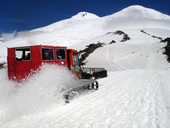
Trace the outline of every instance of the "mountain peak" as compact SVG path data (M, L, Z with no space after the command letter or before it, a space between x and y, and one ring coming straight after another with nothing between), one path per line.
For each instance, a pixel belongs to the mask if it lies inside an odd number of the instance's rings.
M140 5L134 5L130 6L112 15L119 17L123 17L126 16L134 18L140 18L155 19L170 19L170 16L167 15L153 9L144 7Z
M80 20L85 19L93 19L98 18L100 17L96 15L88 12L80 12L76 14L77 15L72 16L72 19Z
M132 9L145 10L150 9L140 5L132 5L130 6L129 6L123 9L123 10L126 9Z

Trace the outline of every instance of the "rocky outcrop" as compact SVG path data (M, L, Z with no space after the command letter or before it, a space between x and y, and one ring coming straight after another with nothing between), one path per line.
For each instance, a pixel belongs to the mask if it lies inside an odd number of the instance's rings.
M167 37L167 38L161 41L162 42L166 42L168 44L164 47L165 49L164 55L165 53L167 55L167 59L170 63L170 37Z
M103 43L99 42L95 44L95 43L90 44L85 47L88 47L83 50L81 50L79 51L80 59L80 65L85 65L85 62L84 62L88 56L92 53L98 48L103 46L105 44Z

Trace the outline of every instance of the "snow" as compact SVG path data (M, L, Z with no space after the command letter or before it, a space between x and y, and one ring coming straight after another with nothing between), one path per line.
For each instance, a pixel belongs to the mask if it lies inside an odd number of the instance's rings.
M69 104L66 105L62 104L59 106L49 106L49 108L43 111L32 114L20 116L7 123L5 123L0 127L4 128L11 127L16 128L20 127L29 128L33 128L38 127L45 128L52 127L50 128L63 127L75 127L73 128L82 127L107 127L115 127L119 128L123 127L127 128L132 127L141 127L145 128L152 127L167 127L167 110L165 106L165 103L162 90L162 86L167 82L170 83L169 79L162 81L161 78L166 78L165 74L166 72L169 76L169 72L156 71L134 70L128 71L121 71L109 73L109 77L100 81L101 84L103 84L98 91L89 94L78 98L74 100Z
M60 104L64 101L61 93L64 93L64 89L69 89L71 84L72 85L76 83L75 82L74 78L68 70L62 67L55 66L51 65L44 65L39 72L27 80L21 83L17 83L12 81L8 81L6 72L7 73L6 69L0 70L2 75L0 79L3 83L0 87L0 94L2 95L0 98L1 103L0 104L1 111L0 112L0 123L1 127L3 122L8 122L17 118L24 115L28 115L43 111L49 107L55 105L55 107Z
M156 28L158 29L151 28L147 29L148 28L144 29L149 33L156 36L160 36L164 38L169 37L170 37L170 30L168 29L164 29L158 28L160 29Z
M88 44L100 42L105 44L93 52L87 59L86 66L99 67L103 67L107 69L109 77L99 80L100 85L99 90L93 92L89 92L81 95L72 100L69 104L65 104L63 97L64 90L76 84L75 78L71 75L67 69L56 66L48 65L42 66L41 70L22 83L18 83L13 81L8 80L7 73L7 65L4 69L0 69L0 124L1 128L57 128L70 127L77 128L81 127L94 128L160 128L170 128L170 78L170 65L165 54L163 54L166 43L161 43L159 39L151 37L153 35L164 38L170 36L170 20L169 16L154 10L137 5L126 8L114 14L103 17L99 17L94 14L86 12L81 12L70 18L55 23L48 26L29 31L10 34L6 34L1 38L9 40L0 43L0 62L5 62L7 55L6 47L10 47L34 45L38 44L59 45L75 48L79 50L84 49ZM122 43L123 35L114 34L118 29L129 35L130 39ZM152 35L144 34L141 30L142 30ZM116 43L110 44L113 39Z
M157 19L164 20L170 20L170 17L167 15L159 12L153 9L142 7L144 6L137 5L134 5L130 6L124 9L119 12L115 13L114 16L119 17L130 17L128 16L132 17L131 16L136 19L140 18L153 19L159 20Z
M84 19L82 20L89 19L95 19L100 17L96 15L88 12L79 12L79 13L72 17L71 19L77 20L81 20Z
M88 59L87 66L91 66L90 67L94 65L97 67L105 67L107 70L112 71L122 70L135 69L169 69L169 64L166 60L166 56L163 56L162 54L163 50L159 48L162 47L164 47L164 44L127 44L129 45L123 44L115 44L111 45L108 45L104 47L97 50L96 51L96 52L90 55ZM96 63L96 58L97 56L98 63Z

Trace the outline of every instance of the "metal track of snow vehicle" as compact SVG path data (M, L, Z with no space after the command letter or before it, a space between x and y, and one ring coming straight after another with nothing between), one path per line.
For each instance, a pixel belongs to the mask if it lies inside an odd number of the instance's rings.
M18 47L8 48L8 55L7 59L8 67L8 75L9 79L15 80L17 81L21 81L39 69L41 65L45 63L50 64L55 64L60 65L66 67L78 78L77 81L78 85L72 89L68 90L65 94L65 97L68 102L70 95L73 91L75 92L79 92L82 88L86 89L90 89L93 88L98 89L98 83L96 79L107 77L107 71L103 68L82 68L80 64L79 63L79 55L77 50L71 49L67 49L67 47L56 46L42 45L33 45L35 46L30 46Z

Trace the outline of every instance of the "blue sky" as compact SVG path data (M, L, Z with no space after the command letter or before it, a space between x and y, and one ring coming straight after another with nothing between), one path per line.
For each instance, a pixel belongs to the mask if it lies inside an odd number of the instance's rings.
M156 9L156 10L166 14L170 15L170 1L168 0L1 0L0 3L0 33L5 33L9 32L18 31L30 30L36 28L42 27L58 21L64 19L68 18L78 13L78 12L85 11L93 13L99 16L103 16L107 15L112 14L122 9L131 5L140 5L151 8Z

